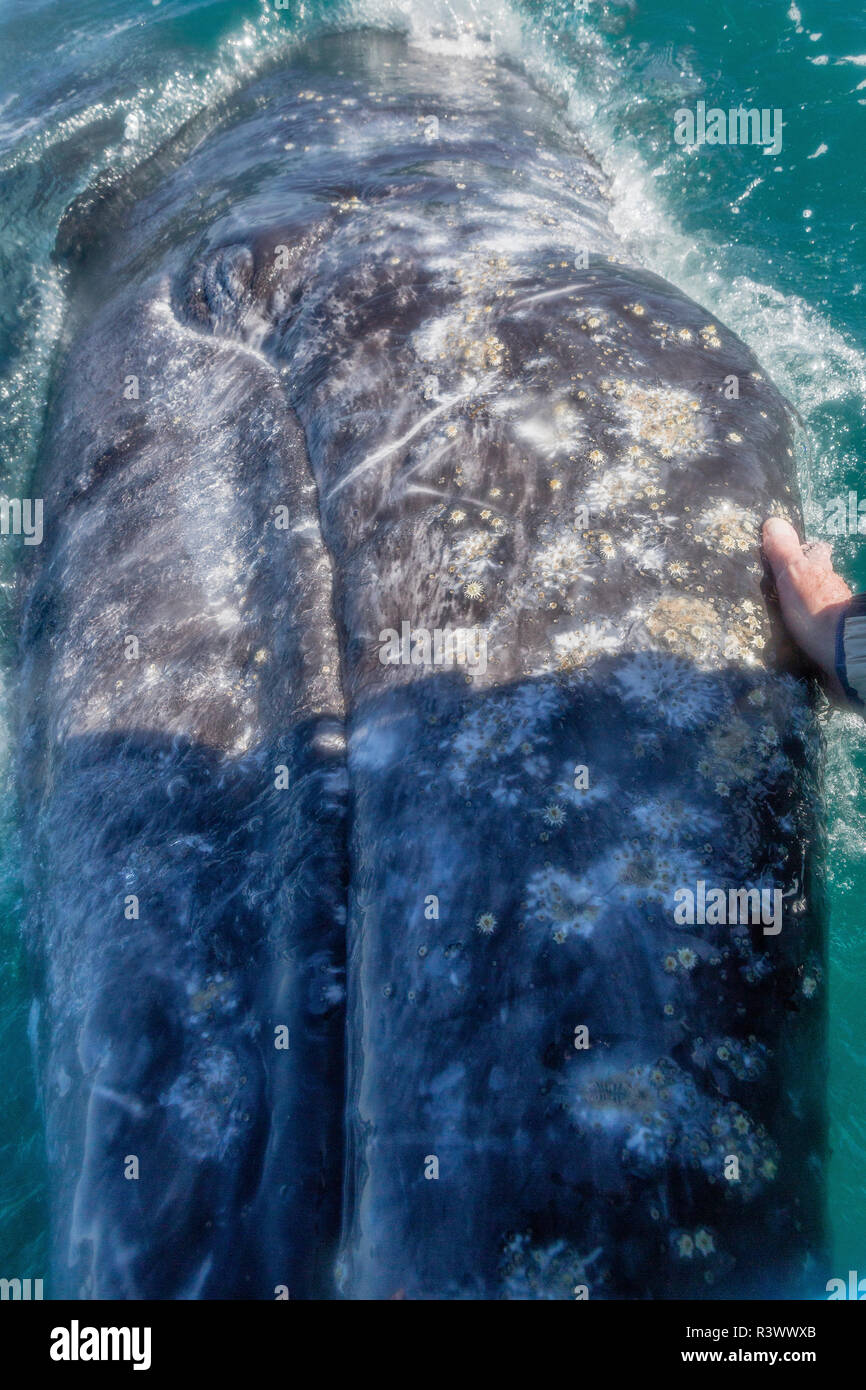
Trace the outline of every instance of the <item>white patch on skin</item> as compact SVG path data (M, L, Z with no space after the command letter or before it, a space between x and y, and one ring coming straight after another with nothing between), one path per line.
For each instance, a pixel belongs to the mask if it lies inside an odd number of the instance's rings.
M350 769L376 772L385 770L402 759L405 753L405 746L399 721L391 714L360 722L351 729L348 745L349 753L348 757Z
M425 1116L445 1133L463 1128L467 1100L466 1069L462 1062L454 1062L432 1078L421 1098Z
M513 758L526 747L527 752L533 751L539 741L540 725L548 723L561 707L563 698L560 692L550 686L540 686L534 683L521 685L504 696L499 696L474 710L463 720L452 745L454 753L467 771L467 766L482 760L494 763L506 758ZM549 735L546 730L542 736L546 742Z
M527 886L527 911L551 929L556 940L564 940L567 935L590 936L609 906L600 885L592 876L578 878L563 870L550 867L533 874Z
M635 623L642 622L653 644L668 652L692 662L698 662L709 668L717 668L724 664L723 654L726 632L721 616L712 604L702 598L676 592L663 594L653 601L646 612L636 609L629 613L628 620Z
M622 551L642 573L661 573L664 568L666 553L662 546L645 546L639 538L631 538L622 542Z
M609 799L614 790L605 783L593 781L590 776L590 786L582 790L574 787L574 767L581 762L580 757L576 756L563 765L561 777L552 787L551 796L554 800L568 803L578 810L587 809L600 801Z
M713 548L728 553L749 551L758 548L759 519L756 513L740 507L728 500L722 500L705 510L697 520L696 531L702 541Z
M610 853L608 863L616 878L613 898L619 906L652 901L672 911L674 906L674 892L682 883L695 881L702 868L699 858L678 842L671 846L657 837L647 837L643 844L619 847Z
M689 798L687 802L673 796L650 797L630 807L630 814L643 836L649 837L661 844L679 844L685 839L693 840L700 836L709 836L719 828L719 818Z
M699 410L695 409L695 399L689 392L674 388L642 387L634 383L615 383L614 393L618 400L625 431L633 439L642 443L667 459L677 456L692 457L702 449L704 437Z
M650 474L632 463L625 463L606 470L600 477L589 484L586 495L586 499L591 513L604 512L625 506L633 500L636 493L641 491L650 480Z
M494 532L486 532L475 530L461 536L452 543L449 556L450 563L454 565L461 581L479 579L490 567L490 556L500 537Z
M605 654L618 651L622 645L624 637L610 622L600 624L590 623L579 629L555 635L553 640L559 667L564 670L578 670L588 665L593 659Z
M526 888L526 913L551 930L554 941L561 945L570 936L589 937L602 922L615 925L623 909L653 902L672 912L674 890L682 884L696 881L706 869L700 849L692 842L715 831L718 822L710 812L701 812L693 819L674 797L645 799L626 813L633 819L633 828L623 835L622 843L589 865L579 876L553 864L531 875ZM568 796L566 778L554 791L567 804L580 808L579 795Z
M672 728L694 728L708 723L718 711L719 695L712 678L695 671L690 664L659 652L646 651L627 656L617 667L613 675L624 699L646 705Z
M641 1060L630 1066L608 1061L574 1073L575 1085L565 1087L568 1110L582 1133L597 1128L619 1147L627 1166L645 1174L653 1171L670 1174L672 1165L717 1175L725 1155L734 1151L741 1159L742 1194L752 1196L776 1175L776 1148L737 1104L714 1100L693 1078L669 1058L663 1058L652 1064Z
M581 1081L579 1086L572 1096L572 1116L581 1126L600 1127L607 1130L632 1129L639 1125L650 1123L650 1114L657 1106L659 1084L651 1081L651 1068L644 1065L633 1066L626 1071L616 1067L597 1063Z
M226 1153L238 1131L238 1125L232 1114L232 1105L225 1102L237 1100L241 1087L238 1062L233 1054L220 1047L212 1046L194 1061L191 1070L182 1073L160 1098L162 1104L176 1113L188 1152L201 1159L220 1158Z
M514 423L515 433L533 447L541 456L549 458L562 453L573 453L581 448L586 438L585 426L577 413L567 402L559 402L551 412L549 403L545 402L537 413L527 414Z
M449 777L458 786L482 787L496 800L506 805L516 805L535 792L528 784L548 778L549 762L540 750L550 739L549 723L562 706L563 694L555 688L532 683L520 686L504 695L497 695L469 713L462 721L456 734L445 746L451 754Z
M590 558L582 534L576 530L561 533L544 544L533 556L531 562L533 573L540 583L565 589L578 579L589 578L583 573Z
M585 1256L561 1239L541 1248L532 1245L530 1236L521 1233L513 1236L504 1247L503 1264L508 1272L503 1282L505 1297L509 1300L525 1301L571 1299L576 1285L586 1285L591 1296L593 1291L593 1275L591 1267L604 1252L601 1245Z

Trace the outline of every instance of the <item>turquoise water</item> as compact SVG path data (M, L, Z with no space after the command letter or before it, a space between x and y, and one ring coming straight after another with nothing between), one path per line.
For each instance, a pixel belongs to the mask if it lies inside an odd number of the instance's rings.
M691 3L601 4L484 0L319 0L286 8L237 0L1 0L0 25L0 447L8 492L21 495L33 460L50 368L62 321L63 285L49 258L59 218L68 202L102 169L121 176L202 106L224 98L304 36L332 26L368 23L408 30L421 38L491 33L504 57L521 64L563 103L610 178L616 225L638 260L672 279L744 336L802 415L810 445L800 464L810 532L819 535L832 498L860 488L860 460L866 456L866 344L863 151L866 146L866 18L853 0L798 6L777 0L695 0ZM862 1001L866 964L866 927L858 907L866 895L866 728L853 716L834 714L827 720L829 868L831 888L831 1209L836 1237L836 1272L866 1271L866 1026ZM32 988L18 941L26 908L18 883L19 854L9 782L10 739L3 720L0 735L0 1275L42 1277L45 1272L45 1201L38 1106L27 1037ZM683 148L673 141L674 111L702 99L708 106L781 108L785 122L782 149L775 158L754 147ZM835 537L837 563L855 587L866 587L864 537ZM15 633L4 601L0 609L0 642L11 653ZM10 593L10 552L0 551L2 595Z

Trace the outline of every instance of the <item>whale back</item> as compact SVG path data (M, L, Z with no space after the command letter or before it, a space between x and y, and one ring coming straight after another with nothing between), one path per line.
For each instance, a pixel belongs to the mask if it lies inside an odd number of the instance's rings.
M332 1294L336 1227L343 1222L336 1283L343 1297L683 1297L802 1293L823 1254L825 956L818 797L821 755L811 684L776 637L759 551L758 524L771 511L798 522L792 414L750 351L710 313L634 262L609 221L604 176L568 127L567 112L492 58L416 49L393 37L356 34L306 48L159 154L128 189L84 196L61 227L57 254L71 265L70 344L57 378L42 463L47 537L26 588L24 785L41 868L33 931L49 962L44 1045L49 1144L58 1174L58 1253L83 1291L245 1296ZM132 1190L121 1165L138 1153L149 1182Z

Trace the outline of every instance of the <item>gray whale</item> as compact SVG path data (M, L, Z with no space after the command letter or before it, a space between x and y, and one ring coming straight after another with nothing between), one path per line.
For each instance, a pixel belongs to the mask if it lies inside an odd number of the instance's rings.
M635 265L609 221L604 177L555 106L508 66L364 32L312 44L187 129L123 184L105 179L68 209L56 253L69 268L69 315L33 494L45 497L45 541L22 576L21 789L34 860L30 935L46 969L37 1030L53 1185L53 1291L74 1297L635 1298L802 1296L824 1275L825 946L818 805L821 754L810 681L776 639L759 553L758 521L772 511L798 521L792 413L742 341L674 287ZM716 888L779 903L779 922L676 921L674 901ZM436 664L434 634L473 633L475 659Z

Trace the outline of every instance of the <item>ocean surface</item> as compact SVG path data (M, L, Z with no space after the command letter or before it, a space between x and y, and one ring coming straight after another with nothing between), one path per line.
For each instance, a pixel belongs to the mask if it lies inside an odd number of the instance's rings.
M866 13L857 0L791 4L786 0L630 0L280 0L133 0L0 0L0 486L11 496L26 496L64 304L63 275L50 261L58 222L69 201L103 170L121 178L197 111L220 102L311 34L366 25L408 32L421 46L490 37L505 60L521 66L562 104L612 182L615 226L638 262L668 277L742 336L798 410L806 429L800 476L810 536L833 540L836 563L854 588L866 588L866 535L828 533L836 498L866 499L861 463L866 457ZM866 725L853 715L827 714L827 813L831 923L830 1209L835 1235L835 1275L866 1266ZM0 1277L44 1277L47 1268L45 1179L38 1097L28 1038L34 989L19 940L23 913L7 712L14 698L13 549L0 545L0 652L6 672L0 694ZM776 156L751 145L689 148L674 141L674 112L702 100L709 106L782 110L783 146Z

